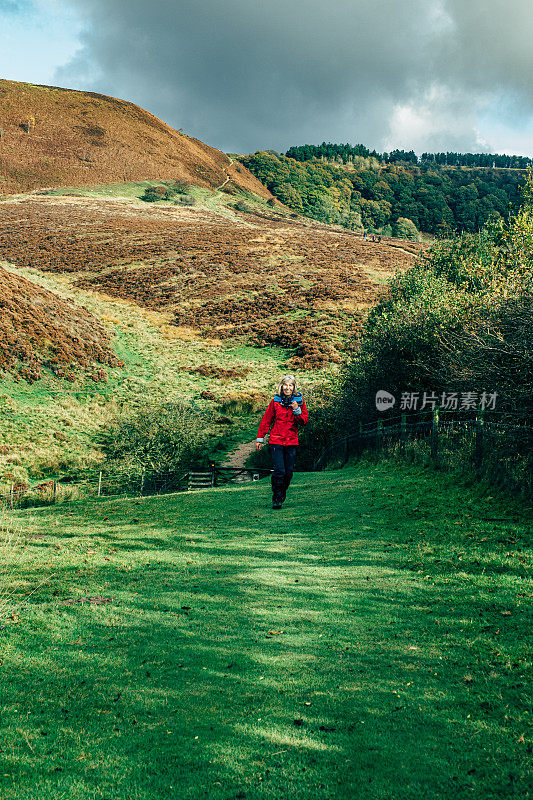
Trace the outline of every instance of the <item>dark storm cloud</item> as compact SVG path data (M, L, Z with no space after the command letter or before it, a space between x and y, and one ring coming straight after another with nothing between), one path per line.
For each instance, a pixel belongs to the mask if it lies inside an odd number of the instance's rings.
M449 34L440 43L439 58L449 78L459 83L466 83L474 91L512 95L529 114L533 109L533 3L529 0L488 0L469 2L462 0L445 0L445 8L453 22Z
M530 0L482 0L405 0L163 0L63 0L86 20L81 52L57 73L57 83L100 91L133 100L185 131L225 150L245 152L262 148L286 149L290 144L327 140L361 142L380 148L392 137L408 136L410 126L425 131L426 139L440 137L445 129L467 148L476 145L472 109L494 91L509 88L526 104L531 101L531 90L521 71L532 60L526 35L515 31L505 18L513 16L518 29L524 20L531 21ZM502 24L501 37L494 49L491 13ZM497 57L488 65L487 47L489 42ZM473 76L474 95L468 89ZM518 45L519 56L511 46L511 42Z

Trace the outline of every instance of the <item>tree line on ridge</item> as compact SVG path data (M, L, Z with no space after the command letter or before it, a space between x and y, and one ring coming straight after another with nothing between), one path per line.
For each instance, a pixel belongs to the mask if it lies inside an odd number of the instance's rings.
M524 171L533 161L521 156L502 156L489 154L425 153L419 159L414 152L396 150L389 153L379 154L361 145L323 143L319 145L304 145L290 148L285 155L270 151L260 151L241 158L242 163L281 201L296 212L324 222L338 224L353 230L363 230L388 236L416 239L420 231L438 236L448 236L458 233L479 231L490 220L507 219L512 208L520 203L520 188L525 179Z

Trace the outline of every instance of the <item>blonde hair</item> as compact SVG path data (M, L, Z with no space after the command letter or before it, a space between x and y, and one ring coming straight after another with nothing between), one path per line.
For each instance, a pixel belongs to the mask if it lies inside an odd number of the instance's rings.
M282 379L279 385L278 390L278 394L281 398L282 395L283 387L284 384L293 384L294 388L293 393L296 394L299 390L297 386L295 377L292 375L285 375Z

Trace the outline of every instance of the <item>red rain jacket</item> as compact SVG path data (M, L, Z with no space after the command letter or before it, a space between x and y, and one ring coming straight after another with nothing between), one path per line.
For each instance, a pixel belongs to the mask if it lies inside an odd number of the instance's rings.
M270 428L273 424L269 439L269 443L287 446L290 445L298 445L298 428L306 424L308 420L308 414L305 402L301 396L295 396L301 410L301 414L295 414L292 408L288 408L282 405L280 398L277 395L270 403L260 423L257 436L258 440L262 441Z

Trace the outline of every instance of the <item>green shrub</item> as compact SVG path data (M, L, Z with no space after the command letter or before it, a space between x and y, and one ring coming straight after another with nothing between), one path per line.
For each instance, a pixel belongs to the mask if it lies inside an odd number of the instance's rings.
M146 188L144 193L141 199L147 202L154 202L164 200L172 200L177 193L175 188L161 185L162 186L150 187Z
M182 194L186 194L190 188L189 184L179 180L174 180L170 185L172 189L175 193Z
M101 431L100 444L105 460L102 466L106 485L112 484L122 490L127 490L131 484L137 486L139 476L145 473L157 484L156 477L171 475L203 463L207 460L210 444L206 427L206 415L192 406L174 402L150 407L133 414L126 414L115 420Z
M234 208L238 211L245 213L251 213L253 209L252 208L249 204L242 200L238 200L234 205Z
M187 195L184 195L175 200L174 201L174 205L183 206L193 206L196 202L194 197Z
M408 218L399 217L392 227L393 235L396 237L414 241L418 241L419 237L418 231L416 225Z
M494 440L494 459L485 459L486 476L491 480L528 488L527 475L533 472L532 438L527 429L533 417L533 256L533 182L530 175L521 208L508 221L490 225L478 234L463 235L452 240L439 242L417 265L404 274L398 273L390 283L388 294L370 313L363 328L355 357L345 370L341 402L331 405L330 412L339 436L355 432L359 421L366 423L380 416L375 407L375 393L384 389L399 399L402 392L457 392L497 392L496 411L500 412L501 436ZM523 426L517 434L515 424ZM390 413L398 414L397 405Z

